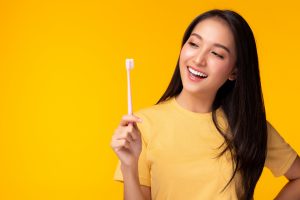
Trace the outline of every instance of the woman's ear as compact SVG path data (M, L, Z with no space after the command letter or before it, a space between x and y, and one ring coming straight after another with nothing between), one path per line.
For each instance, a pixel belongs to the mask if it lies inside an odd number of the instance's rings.
M228 80L232 81L235 80L236 80L237 76L237 71L238 71L237 67L234 67L234 68L228 78Z

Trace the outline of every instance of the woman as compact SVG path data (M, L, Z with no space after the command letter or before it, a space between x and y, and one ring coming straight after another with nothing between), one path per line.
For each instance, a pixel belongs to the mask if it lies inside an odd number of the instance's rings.
M264 166L268 167L275 176L285 175L290 181L277 196L278 199L300 199L300 192L295 188L300 188L300 160L296 153L282 138L266 119L260 80L256 46L254 37L251 29L245 20L238 13L228 10L211 10L196 17L188 27L183 38L181 52L171 81L166 91L156 105L141 110L133 115L125 115L122 119L112 138L111 145L120 160L114 179L124 181L124 193L125 199L154 199L158 200L207 199L253 199L254 190Z

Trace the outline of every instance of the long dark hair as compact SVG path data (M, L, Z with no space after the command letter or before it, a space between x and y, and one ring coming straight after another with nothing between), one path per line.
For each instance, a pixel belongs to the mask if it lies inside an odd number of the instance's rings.
M212 119L217 129L226 141L219 147L226 145L218 156L222 156L227 150L231 153L233 169L233 173L229 181L222 191L226 188L236 175L239 174L241 178L242 191L237 193L238 198L248 200L253 198L254 190L258 180L261 175L264 165L266 156L267 138L267 132L266 117L260 79L258 58L255 39L251 29L246 21L236 12L229 10L221 10L215 9L206 12L196 17L188 27L184 34L181 47L185 44L196 25L203 20L208 18L215 17L222 19L227 23L234 37L237 55L236 65L237 69L237 78L233 81L227 80L219 89L214 100L212 107ZM178 59L173 76L167 89L157 103L158 104L178 95L182 91L183 87L179 69L179 59ZM216 111L221 105L227 120L230 132L230 137L227 136L226 131L223 131L217 120Z

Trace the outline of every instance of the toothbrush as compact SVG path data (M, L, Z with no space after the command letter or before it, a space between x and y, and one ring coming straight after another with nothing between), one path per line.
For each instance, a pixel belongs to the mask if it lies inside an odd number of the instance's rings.
M128 114L131 115L132 115L132 103L131 90L130 75L130 70L132 70L134 66L134 60L132 59L126 59L126 63L127 79L127 91L128 95L127 93L128 99Z

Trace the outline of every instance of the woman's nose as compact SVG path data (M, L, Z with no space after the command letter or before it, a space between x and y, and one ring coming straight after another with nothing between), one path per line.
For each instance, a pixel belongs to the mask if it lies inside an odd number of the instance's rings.
M206 64L206 58L207 60L206 55L207 57L206 52L207 51L202 50L202 51L197 52L194 58L194 64L198 65L199 66L205 66Z

